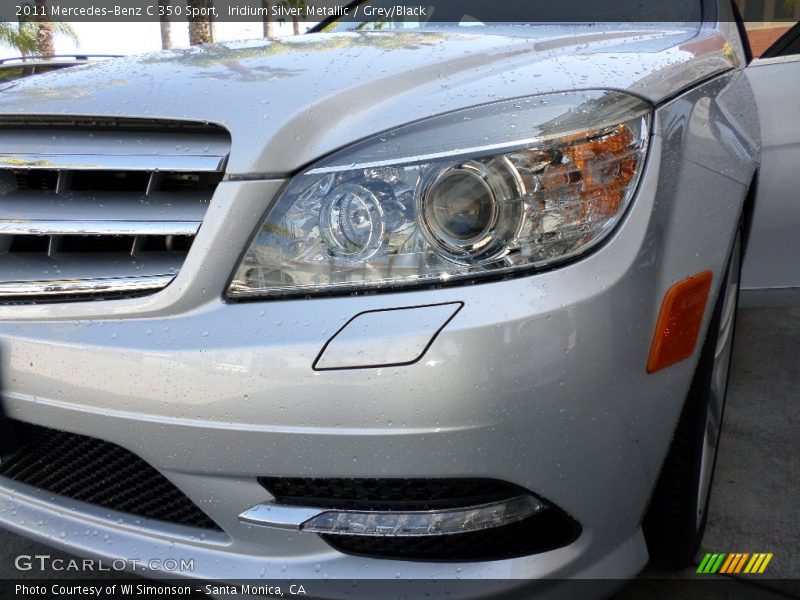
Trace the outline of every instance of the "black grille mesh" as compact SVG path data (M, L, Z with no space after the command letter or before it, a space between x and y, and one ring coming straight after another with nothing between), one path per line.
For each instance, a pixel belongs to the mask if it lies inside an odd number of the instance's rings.
M221 530L205 513L160 473L139 457L115 444L90 437L20 422L12 421L13 431L19 448L0 464L0 475L62 496L121 512L176 524L214 530Z

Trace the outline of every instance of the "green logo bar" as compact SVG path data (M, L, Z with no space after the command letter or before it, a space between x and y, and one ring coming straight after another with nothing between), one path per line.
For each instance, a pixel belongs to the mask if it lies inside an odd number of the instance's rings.
M710 553L706 553L696 571L697 574L706 572L704 571L710 559L711 555Z
M706 553L696 572L706 574L712 574L717 572L726 556L726 553Z

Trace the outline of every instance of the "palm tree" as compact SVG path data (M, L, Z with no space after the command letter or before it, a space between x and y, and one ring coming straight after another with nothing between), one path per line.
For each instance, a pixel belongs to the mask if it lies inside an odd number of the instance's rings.
M49 22L49 34L41 35L40 22L22 21L18 23L0 22L0 45L16 48L22 56L37 55L53 55L52 38L56 35L63 35L67 37L77 45L79 41L75 32L69 24L57 21ZM40 44L43 40L46 45L43 49Z
M213 42L213 31L211 18L207 16L198 16L194 17L190 17L189 30L190 45L195 45L204 44ZM210 10L213 5L213 0L187 0L187 6L202 15L209 14Z
M304 9L308 6L307 0L280 0L282 4L292 9ZM295 35L300 35L300 30L299 19L294 12L292 13L293 33Z
M16 23L2 22L0 25L0 44L4 46L15 47L21 55L25 56L36 53L38 48L38 41L35 28L31 27L29 23Z
M55 54L53 27L52 23L47 15L47 5L46 0L35 0L37 29L37 42L39 55L46 56L51 56Z
M261 5L263 9L264 15L262 18L263 26L263 36L269 38L274 36L274 25L271 16L272 4L271 0L261 0Z
M172 49L171 28L171 24L168 17L168 8L170 5L170 0L159 0L159 12L160 28L162 49Z

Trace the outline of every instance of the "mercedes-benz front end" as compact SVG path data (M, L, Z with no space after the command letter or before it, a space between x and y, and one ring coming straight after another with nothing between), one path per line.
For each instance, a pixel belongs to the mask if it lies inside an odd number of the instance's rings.
M532 579L631 577L649 560L642 524L709 339L725 341L738 270L738 227L757 159L757 133L747 112L743 52L733 24L715 22L683 25L545 26L537 33L455 30L319 33L292 40L216 45L79 67L19 82L0 91L0 331L4 409L14 431L15 448L0 464L0 520L4 526L76 554L106 559L191 559L193 577L212 579L489 579L520 587ZM695 499L700 532L707 498Z

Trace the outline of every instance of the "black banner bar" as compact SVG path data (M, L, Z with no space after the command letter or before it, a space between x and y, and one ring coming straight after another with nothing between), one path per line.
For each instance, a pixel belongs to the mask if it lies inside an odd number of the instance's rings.
M774 600L779 597L797 598L800 593L800 580L779 580L754 577L740 579L710 575L690 578L648 578L629 581L612 579L590 580L475 580L471 579L429 580L390 579L386 580L265 580L218 582L186 580L152 580L137 578L86 579L79 577L72 579L38 579L0 580L0 599L55 598L116 600L120 599L159 600L166 598L276 598L293 598L302 599L321 598L374 599L387 600L485 598L513 599L541 597L548 598L599 598L664 600L680 598Z

